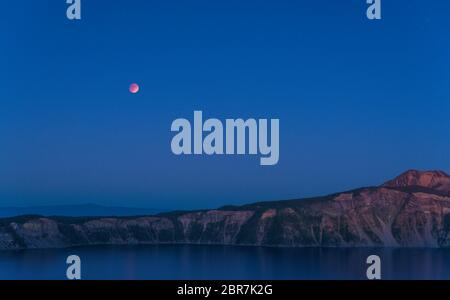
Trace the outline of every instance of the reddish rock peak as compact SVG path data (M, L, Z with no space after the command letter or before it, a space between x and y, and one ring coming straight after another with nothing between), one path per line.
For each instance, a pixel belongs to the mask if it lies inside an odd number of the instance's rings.
M409 187L416 186L428 188L438 191L446 193L450 193L450 176L442 171L427 171L409 170L395 178L383 184L382 186L389 187Z

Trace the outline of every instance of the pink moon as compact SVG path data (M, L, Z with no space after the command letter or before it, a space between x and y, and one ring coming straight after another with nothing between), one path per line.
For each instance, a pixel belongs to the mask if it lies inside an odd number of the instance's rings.
M129 91L134 94L136 94L139 90L140 89L138 84L134 83L132 83L129 88Z

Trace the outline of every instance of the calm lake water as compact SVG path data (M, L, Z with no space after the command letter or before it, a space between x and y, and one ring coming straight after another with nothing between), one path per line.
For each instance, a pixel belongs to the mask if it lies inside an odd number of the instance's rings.
M142 245L138 246L103 246L62 249L14 251L0 251L0 279L65 279L67 256L74 254L80 256L82 263L82 279L89 279L365 279L367 264L365 263L367 256L374 254L381 256L383 279L450 279L450 250L440 249L391 249L369 248L354 249L312 248L280 248L221 246L177 245Z

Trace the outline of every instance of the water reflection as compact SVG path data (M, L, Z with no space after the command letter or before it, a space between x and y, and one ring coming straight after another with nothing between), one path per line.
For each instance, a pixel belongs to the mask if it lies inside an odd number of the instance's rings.
M382 260L382 275L384 279L450 279L450 251L446 249L398 249L364 248L347 249L333 248L277 248L187 245L143 245L141 246L105 246L64 249L14 251L0 252L0 279L65 279L66 266L65 260L68 255L75 254L82 258L82 279L364 279L367 266L365 262L368 256L374 254L379 255Z

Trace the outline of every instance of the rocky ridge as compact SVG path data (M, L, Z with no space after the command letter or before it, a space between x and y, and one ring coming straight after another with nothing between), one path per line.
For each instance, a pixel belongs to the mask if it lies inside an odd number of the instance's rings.
M450 177L442 171L422 171L410 170L380 186L363 188L322 197L293 200L262 202L240 206L228 206L213 210L167 213L151 216L121 217L57 217L21 216L0 219L0 250L14 249L49 248L107 244L154 244L171 243L241 245L283 246L296 247L366 247L370 246L393 247L450 247Z

